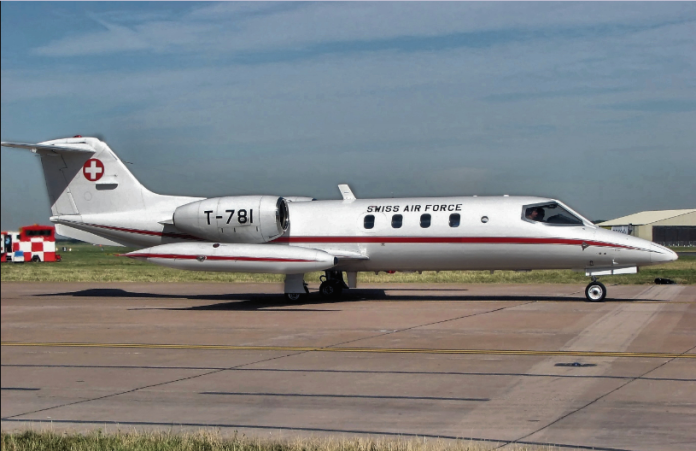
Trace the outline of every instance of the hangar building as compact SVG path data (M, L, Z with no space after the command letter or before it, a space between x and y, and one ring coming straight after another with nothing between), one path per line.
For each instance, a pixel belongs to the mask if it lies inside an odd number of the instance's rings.
M628 234L658 243L665 246L696 246L696 209L644 211L597 224L601 227Z

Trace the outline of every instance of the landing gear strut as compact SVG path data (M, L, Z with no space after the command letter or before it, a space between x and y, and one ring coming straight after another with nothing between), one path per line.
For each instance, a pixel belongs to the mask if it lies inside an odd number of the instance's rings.
M600 302L604 301L607 293L607 289L602 283L598 281L596 277L592 277L592 281L586 288L585 292L587 300L591 302Z
M286 275L285 284L285 293L284 295L287 301L295 302L299 301L305 297L309 292L307 285L304 281L304 274L293 274L291 275Z
M336 297L340 296L344 289L348 288L343 279L343 273L340 271L325 271L325 276L321 276L320 280L322 281L319 290L322 296L327 297Z

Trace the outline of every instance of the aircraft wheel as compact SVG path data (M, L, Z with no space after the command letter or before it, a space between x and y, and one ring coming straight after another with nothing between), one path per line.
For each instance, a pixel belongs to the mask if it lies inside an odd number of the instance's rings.
M585 292L587 300L591 302L600 302L604 301L607 293L607 289L602 283L597 281L592 281L586 288Z
M293 302L297 302L303 299L306 295L301 293L285 293L284 297L285 295L286 300Z
M31 261L35 263L37 263L41 262L40 256L36 255L32 257Z
M322 296L327 297L335 297L339 296L342 292L342 288L339 284L326 281L320 285L319 290Z

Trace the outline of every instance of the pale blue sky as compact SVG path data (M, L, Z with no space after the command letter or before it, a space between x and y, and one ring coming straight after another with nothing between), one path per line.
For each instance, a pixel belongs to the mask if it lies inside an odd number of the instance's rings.
M530 194L560 198L590 218L610 218L647 209L695 208L696 204L696 13L695 3L498 3L166 3L23 3L1 2L2 71L1 139L34 142L77 134L103 136L144 184L156 192L208 196L243 194L307 195L323 199L340 197L335 184L348 182L360 197ZM2 229L49 220L49 208L38 160L29 153L2 149Z

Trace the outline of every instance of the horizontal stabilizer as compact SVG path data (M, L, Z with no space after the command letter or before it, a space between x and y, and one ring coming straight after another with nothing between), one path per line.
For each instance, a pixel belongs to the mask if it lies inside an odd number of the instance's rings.
M81 241L98 245L115 246L125 246L122 244L97 235L62 224L57 223L55 226L56 234L69 238L79 240Z
M93 154L97 152L86 144L80 147L75 146L75 147L60 146L45 144L14 143L8 141L0 143L2 147L25 149L35 153L38 151L48 151L58 153L74 153Z

